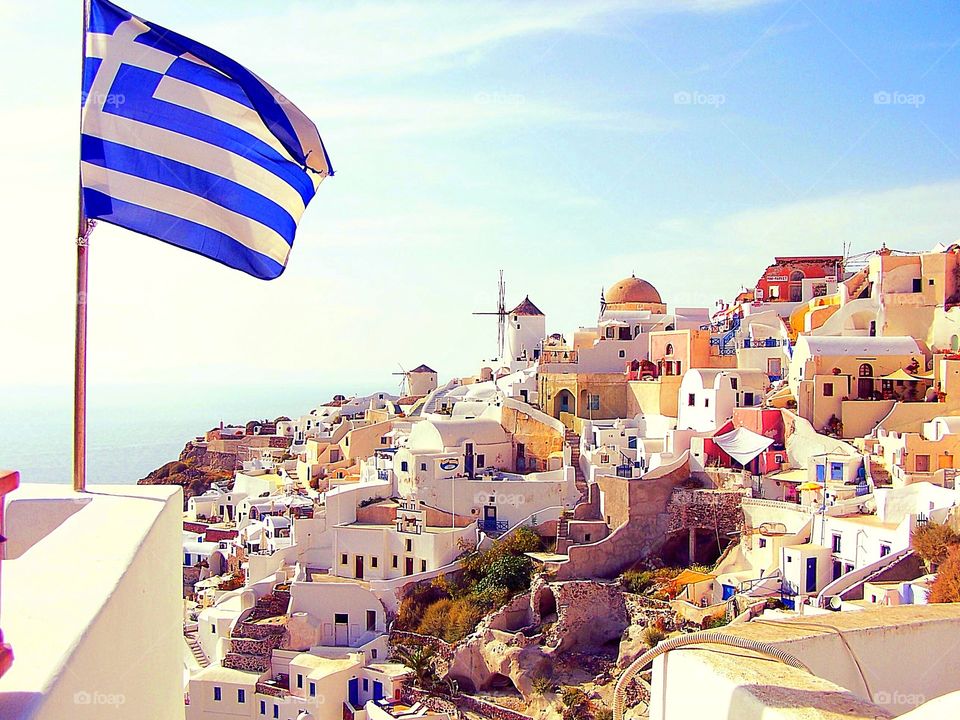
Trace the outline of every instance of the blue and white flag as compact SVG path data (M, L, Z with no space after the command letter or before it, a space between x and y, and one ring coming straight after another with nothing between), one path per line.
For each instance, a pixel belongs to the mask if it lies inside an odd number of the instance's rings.
M205 46L128 13L107 0L92 0L87 30L83 88L81 179L85 217L115 224L187 249L263 279L274 279L284 271L300 217L322 180L334 172L315 125L280 93L238 63Z

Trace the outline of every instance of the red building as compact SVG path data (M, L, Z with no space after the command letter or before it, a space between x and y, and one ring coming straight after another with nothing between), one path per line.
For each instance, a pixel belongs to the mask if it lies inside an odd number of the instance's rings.
M776 257L775 262L766 269L756 285L755 300L763 302L801 302L827 293L827 283L834 283L841 279L843 256L797 256L795 257Z

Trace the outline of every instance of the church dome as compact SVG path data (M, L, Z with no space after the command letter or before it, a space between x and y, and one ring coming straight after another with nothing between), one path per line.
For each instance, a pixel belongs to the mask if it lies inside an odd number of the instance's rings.
M632 276L615 283L607 292L605 298L607 304L635 303L656 304L662 304L661 296L655 287L647 281Z

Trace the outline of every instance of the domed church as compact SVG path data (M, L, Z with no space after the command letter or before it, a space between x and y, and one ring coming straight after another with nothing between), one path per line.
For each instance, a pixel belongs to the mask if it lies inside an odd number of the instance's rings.
M613 285L603 294L602 299L603 310L618 311L648 311L653 314L666 314L667 306L663 303L659 292L652 284L645 280L636 277L632 274L629 278L623 279Z

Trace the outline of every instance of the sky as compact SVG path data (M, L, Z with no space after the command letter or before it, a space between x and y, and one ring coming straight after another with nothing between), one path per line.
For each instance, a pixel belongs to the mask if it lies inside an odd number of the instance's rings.
M882 245L913 251L960 239L960 7L954 2L691 0L301 2L229 0L128 0L125 9L205 43L243 63L294 101L318 126L336 171L306 210L285 275L266 283L156 241L102 223L93 233L90 260L90 384L246 385L330 381L392 387L397 370L427 362L444 378L473 372L496 351L496 321L470 313L496 308L498 269L505 271L508 307L529 296L546 314L549 333L595 322L601 288L633 273L654 283L670 307L710 306L754 282L775 254L862 253ZM68 386L72 371L79 95L80 1L0 4L0 76L4 90L0 111L4 245L0 273L0 385Z

